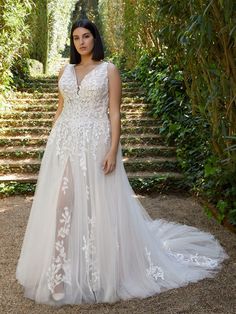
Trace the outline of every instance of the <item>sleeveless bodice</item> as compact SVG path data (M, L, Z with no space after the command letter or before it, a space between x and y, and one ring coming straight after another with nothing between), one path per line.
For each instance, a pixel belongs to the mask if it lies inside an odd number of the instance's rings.
M64 98L64 106L62 114L62 117L70 119L77 119L75 120L86 118L92 119L107 118L108 103L109 99L108 94L108 83L107 68L108 62L102 62L86 74L82 80L80 84L80 89L77 95L77 82L75 70L75 64L67 64L58 84L59 85L59 89Z
M48 139L48 146L55 144L56 150L56 154L61 161L65 162L68 157L75 160L79 157L81 166L84 172L86 171L86 153L89 151L95 160L97 157L97 150L100 145L108 147L110 140L110 135L111 127L108 114L109 94L107 68L108 62L103 62L86 74L80 83L80 89L77 95L78 88L74 64L67 64L61 77L58 83L60 91L64 99L64 104L63 109L52 129Z

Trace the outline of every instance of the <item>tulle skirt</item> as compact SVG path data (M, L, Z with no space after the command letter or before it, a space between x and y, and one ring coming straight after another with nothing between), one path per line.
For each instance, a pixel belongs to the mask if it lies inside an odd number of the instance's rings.
M116 168L112 173L105 175L102 169L103 159L109 148L110 142L105 145L102 138L94 138L94 134L86 132L86 144L83 148L83 158L64 153L63 158L59 158L55 152L58 150L57 143L50 134L42 161L33 202L17 267L16 277L24 288L25 296L39 303L55 305L106 302L111 303L121 299L144 298L169 289L180 287L207 277L211 277L220 269L222 261L228 256L215 237L194 227L166 221L162 219L152 220L137 198L129 183L123 164L121 144L119 144ZM85 146L93 145L96 139L96 159Z

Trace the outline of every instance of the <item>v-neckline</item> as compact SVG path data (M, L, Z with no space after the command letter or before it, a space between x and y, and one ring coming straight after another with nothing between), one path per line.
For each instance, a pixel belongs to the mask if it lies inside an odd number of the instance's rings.
M103 61L98 65L96 65L93 69L88 72L83 76L82 81L81 79L79 85L78 82L76 71L75 68L76 64L73 65L73 71L75 78L77 89L80 89L80 87L85 78L96 69L101 65L105 63L105 61Z

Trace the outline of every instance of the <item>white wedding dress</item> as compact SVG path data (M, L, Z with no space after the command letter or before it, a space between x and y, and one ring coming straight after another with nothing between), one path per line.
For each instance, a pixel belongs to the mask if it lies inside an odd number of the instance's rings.
M123 164L121 146L119 142L116 169L106 176L102 169L102 163L111 143L110 122L108 116L109 91L108 87L107 62L103 61L82 78L78 94L74 64L67 65L59 81L59 87L64 99L64 109L56 121L49 135L39 174L36 190L17 268L16 277L25 288L25 296L38 302L54 305L105 302L114 302L120 299L143 298L208 277L212 277L220 269L222 261L229 257L213 235L190 226L169 222L162 219L152 220L135 195L130 185Z

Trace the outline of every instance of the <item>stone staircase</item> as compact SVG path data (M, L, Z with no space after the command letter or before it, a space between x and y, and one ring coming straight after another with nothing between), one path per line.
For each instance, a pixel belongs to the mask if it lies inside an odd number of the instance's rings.
M25 193L34 191L41 160L47 139L52 126L52 122L57 106L57 75L53 76L33 79L25 88L16 92L14 98L8 99L10 106L0 111L0 194L7 190L9 194ZM130 181L132 186L136 192L148 192L158 190L169 190L183 188L184 183L182 175L178 170L178 165L176 160L174 147L167 147L159 133L159 128L158 121L151 117L150 112L151 106L144 101L144 92L136 81L123 78L122 101L121 111L122 121L122 127L121 142L123 150L124 164Z

